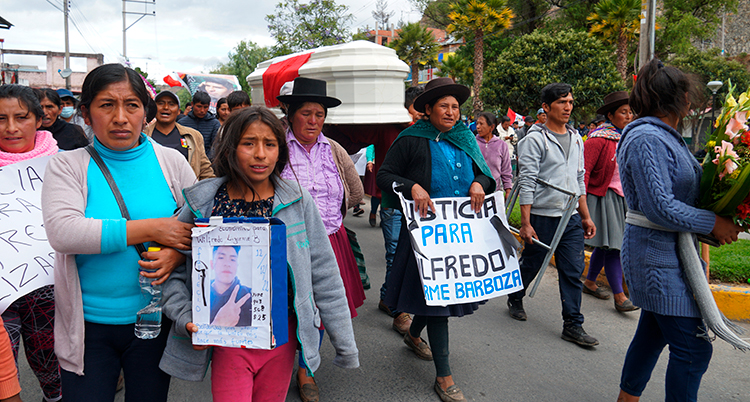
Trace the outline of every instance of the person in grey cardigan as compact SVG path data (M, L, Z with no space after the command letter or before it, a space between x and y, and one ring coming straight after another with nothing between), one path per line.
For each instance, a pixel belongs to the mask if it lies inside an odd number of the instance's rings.
M568 221L555 251L562 307L563 324L562 339L587 347L598 345L598 341L583 330L584 317L580 310L582 286L580 278L584 268L584 238L591 239L597 231L587 209L584 173L583 141L575 129L567 125L573 106L573 94L571 85L555 82L544 87L541 93L543 110L547 116L546 123L533 125L519 144L519 199L522 226L519 234L526 244L520 260L520 267L524 289L509 295L508 300L509 313L512 318L523 322L527 319L522 300L530 283L536 276L547 253L547 249L533 243L533 238L549 245L561 221L568 195L546 185L539 183L537 179L579 195L577 212Z
M234 192L241 180L234 166L246 166L236 161L229 161L232 155L239 155L240 140L255 143L263 142L256 139L246 140L242 129L247 126L253 127L258 120L246 122L255 118L278 129L276 145L281 155L271 176L266 178L272 186L271 198L265 195L254 185L245 194L252 199L273 202L269 214L283 221L287 228L287 264L290 281L290 331L296 326L296 334L291 334L289 343L295 345L298 341L310 375L319 367L321 359L318 348L320 337L319 328L324 324L336 352L333 364L345 368L355 368L359 366L358 352L355 341L345 293L335 257L317 207L309 193L296 182L281 179L277 174L289 158L280 123L267 108L251 107L231 115L225 124L226 130L217 150L216 173L222 177L202 181L183 191L186 205L179 213L178 219L183 222L193 222L194 218L209 217L216 211L218 195L224 190L231 202L241 201ZM189 336L198 329L192 322L191 277L192 257L188 255L186 263L176 269L163 287L163 312L175 322L159 367L167 373L184 380L199 381L203 379L211 356L210 350L199 347L195 351ZM287 372L277 381L283 382L283 393L285 397L292 371L294 348ZM216 361L219 350L214 350L214 364L212 372L212 391L216 402L219 387L214 384L217 372ZM259 166L270 165L266 160L248 161L256 172ZM246 175L251 180L257 181L257 177ZM258 201L246 201L247 205ZM271 385L265 383L266 391ZM258 197L249 195L258 192Z

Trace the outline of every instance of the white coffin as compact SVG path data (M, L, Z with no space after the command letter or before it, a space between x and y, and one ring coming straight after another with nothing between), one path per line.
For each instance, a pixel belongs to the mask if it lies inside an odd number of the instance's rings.
M340 45L328 46L267 60L259 64L254 72L245 78L251 87L253 105L265 105L263 87L263 74L270 65L290 57L313 52L308 62L299 69L299 76L324 80L327 82L327 94L342 100L342 105L329 109L326 124L373 124L410 122L411 118L403 105L405 87L404 83L409 71L407 64L400 60L393 49L365 41L356 41ZM276 108L277 114L282 113Z

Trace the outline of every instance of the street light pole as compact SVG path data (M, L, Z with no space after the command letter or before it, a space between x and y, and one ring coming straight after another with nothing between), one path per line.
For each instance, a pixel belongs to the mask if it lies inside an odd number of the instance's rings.
M68 19L69 11L68 4L68 0L63 0L64 20L65 51L65 55L64 59L66 72L70 70L70 61L69 40ZM70 76L69 73L65 78L65 86L69 91L71 87Z
M715 124L715 103L717 91L723 86L723 82L719 81L711 81L707 83L707 87L712 91L711 110L711 124L709 130L709 135ZM702 145L700 140L696 146Z

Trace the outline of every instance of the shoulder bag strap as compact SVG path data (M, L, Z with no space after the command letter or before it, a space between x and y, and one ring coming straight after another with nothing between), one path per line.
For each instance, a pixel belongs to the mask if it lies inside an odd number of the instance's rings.
M109 185L114 196L118 204L122 216L127 220L131 220L130 216L124 201L120 192L108 168L92 144L88 144L85 148L100 169ZM145 245L142 243L138 243L134 245L139 255L147 251Z

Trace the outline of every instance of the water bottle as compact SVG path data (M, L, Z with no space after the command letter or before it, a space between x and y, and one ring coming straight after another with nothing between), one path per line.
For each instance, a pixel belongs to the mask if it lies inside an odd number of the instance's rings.
M161 327L162 309L160 304L162 295L162 286L150 284L156 279L144 277L139 272L139 282L142 295L148 300L147 306L137 312L137 320L135 326L135 335L141 339L154 339L159 335ZM161 250L161 247L149 247L147 252L153 252ZM154 271L139 267L139 271L152 272Z

